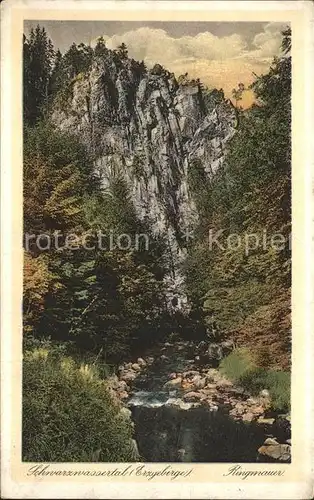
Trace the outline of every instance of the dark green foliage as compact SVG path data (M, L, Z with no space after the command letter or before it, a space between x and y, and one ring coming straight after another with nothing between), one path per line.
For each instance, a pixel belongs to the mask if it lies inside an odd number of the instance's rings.
M125 43L121 43L121 45L119 45L116 52L120 59L126 59L128 56L128 51L126 46Z
M270 392L272 410L289 411L290 407L290 391L291 377L290 372L270 370L262 367L257 367L256 362L256 354L252 355L248 349L237 348L220 362L219 370L231 380L245 389L251 394L258 395L261 390L266 389Z
M50 86L50 77L52 72L54 57L54 51L52 43L48 37L45 29L37 25L34 31L32 28L28 40L24 35L23 40L23 80L24 104L23 115L25 123L34 124L42 117L48 105Z
M52 105L55 98L61 107L66 108L69 100L72 96L73 86L78 79L83 79L90 69L93 61L94 52L92 48L82 43L77 46L74 42L63 56L57 53L54 69L51 77L52 99Z
M237 132L230 142L224 163L211 180L207 180L201 165L191 164L189 172L189 184L200 215L199 228L185 264L188 294L202 309L208 329L214 320L222 335L235 338L240 345L263 350L265 345L274 346L274 350L268 349L269 366L288 369L290 361L290 256L289 239L291 227L291 101L291 59L287 53L284 57L274 59L269 72L255 79L251 87L256 96L256 102L250 110L242 111ZM278 232L284 239L283 247L277 250L271 244L270 238ZM251 234L256 235L259 242L257 248L247 250L245 238ZM227 237L233 233L238 244L228 246ZM218 243L210 239L210 233L213 237L219 232ZM266 231L266 246L261 242ZM238 91L243 92L243 85L239 84ZM217 90L214 95L219 98ZM288 47L288 41L283 44Z
M107 389L105 381L98 376L96 366L78 365L71 358L63 357L53 351L44 348L40 348L32 351L25 351L23 366L23 433L22 460L32 462L125 462L133 461L135 457L132 448L132 429L130 420L121 414L119 405L114 402Z
M284 53L285 54L289 54L291 51L291 27L289 26L282 32L283 36L282 45L282 49Z
M242 100L242 95L245 89L245 87L243 83L239 83L237 88L233 89L232 91L232 95L236 102L236 107L238 107L238 102Z
M108 54L108 50L106 47L105 41L103 37L102 36L98 38L97 41L94 51L95 56L96 56L100 57L105 56Z
M57 131L48 123L41 123L34 127L25 127L24 133L24 233L35 234L42 233L51 234L56 230L77 230L83 226L83 211L82 206L83 196L91 190L96 189L96 182L92 174L92 162L85 149L75 137Z
M253 394L258 394L263 389L268 389L270 394L272 409L285 412L290 410L291 384L291 376L290 372L269 370L261 368L256 368L255 370L249 371L240 378L239 381L240 385Z
M203 92L203 97L206 109L209 114L216 106L222 102L224 102L225 98L223 89L217 90L219 89L214 89L210 90L208 89L204 89Z
M72 79L81 73L85 73L90 69L92 61L93 53L93 49L83 43L78 44L77 46L74 42L69 49L64 55L62 59L62 68L68 80Z
M148 227L138 221L123 175L117 167L108 180L108 188L103 192L92 173L92 162L84 147L79 144L76 139L55 130L48 124L43 123L34 128L26 128L24 139L24 227L26 233L35 234L43 233L53 236L56 230L61 231L57 249L53 244L47 252L41 252L32 239L31 254L25 254L25 268L24 320L25 332L40 337L51 336L55 341L73 341L82 354L87 351L98 353L101 349L101 358L119 360L138 345L152 343L158 338L161 326L167 315L165 308L163 279L165 271L162 244L153 238ZM74 235L73 248L65 246L66 236ZM126 239L117 239L124 234L128 235Z

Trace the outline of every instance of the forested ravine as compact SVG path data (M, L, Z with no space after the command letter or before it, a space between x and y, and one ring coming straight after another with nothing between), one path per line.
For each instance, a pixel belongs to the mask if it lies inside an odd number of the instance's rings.
M63 54L54 47L45 29L37 25L23 41L24 88L23 181L24 209L23 380L23 461L67 462L190 461L290 461L291 267L290 236L291 230L291 29L282 31L282 52L262 75L255 75L248 89L240 81L232 103L222 89L206 88L200 80L172 73L156 62L151 68L129 56L126 44L110 50L101 36L94 46L73 43ZM242 92L251 92L255 101L248 110L241 107Z

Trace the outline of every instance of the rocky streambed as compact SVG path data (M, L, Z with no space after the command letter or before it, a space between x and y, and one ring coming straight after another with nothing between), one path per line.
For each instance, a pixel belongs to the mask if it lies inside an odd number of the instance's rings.
M227 344L210 344L179 341L174 343L165 343L152 353L147 353L144 357L120 366L117 374L110 378L110 388L114 395L122 401L125 407L129 409L134 424L137 446L142 460L148 462L282 462L289 462L291 458L290 423L287 418L273 414L270 410L270 398L267 390L262 390L258 397L253 397L242 388L236 386L219 372L217 365L222 356L232 348Z

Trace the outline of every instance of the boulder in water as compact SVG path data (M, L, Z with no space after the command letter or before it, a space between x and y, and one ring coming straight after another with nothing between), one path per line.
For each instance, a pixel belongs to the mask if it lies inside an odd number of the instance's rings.
M287 444L266 444L266 441L258 450L259 455L258 459L263 459L267 458L270 461L277 461L286 463L291 461L291 446Z
M113 389L117 391L126 391L126 392L130 390L130 388L127 384L125 380L118 380L116 383L116 380L112 386Z
M192 391L187 393L183 396L183 399L187 402L196 402L200 400L203 396L203 394L196 392Z
M169 389L173 388L177 388L181 387L182 379L182 377L178 377L176 378L168 381L164 384L164 388L168 388Z
M120 391L122 392L118 392L118 397L121 399L127 399L129 396L127 392L125 391Z
M182 374L183 378L189 378L194 376L198 376L199 374L200 373L196 370L189 370L187 371Z
M143 358L138 358L137 360L137 364L141 367L146 367L147 363L146 362Z
M270 438L271 437L267 438L264 442L264 445L277 445L279 444L277 440L274 438Z
M257 421L258 424L269 426L273 424L275 420L274 418L265 418L262 416L260 416Z
M193 388L193 384L187 380L183 380L181 386L183 390L187 390L189 391Z
M205 387L206 383L206 378L203 378L199 375L195 375L192 380L192 383L195 389L203 389Z
M130 370L122 372L120 376L121 380L128 382L134 381L136 377L136 373L132 370Z
M137 363L133 363L131 367L132 367L132 369L138 372L139 371L141 371L141 366Z
M209 383L215 383L222 379L222 377L218 370L212 368L207 371L206 380Z
M251 422L254 418L254 414L250 412L248 412L244 414L243 413L242 420L245 422Z

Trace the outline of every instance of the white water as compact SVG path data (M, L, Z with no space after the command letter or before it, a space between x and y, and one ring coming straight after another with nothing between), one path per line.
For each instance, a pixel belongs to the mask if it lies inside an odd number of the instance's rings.
M176 391L171 391L170 393L161 391L157 392L149 391L138 391L132 395L128 402L128 406L139 406L149 408L158 408L164 406L176 406L183 410L187 410L191 408L199 406L199 403L188 403L183 401L182 398L178 397Z

